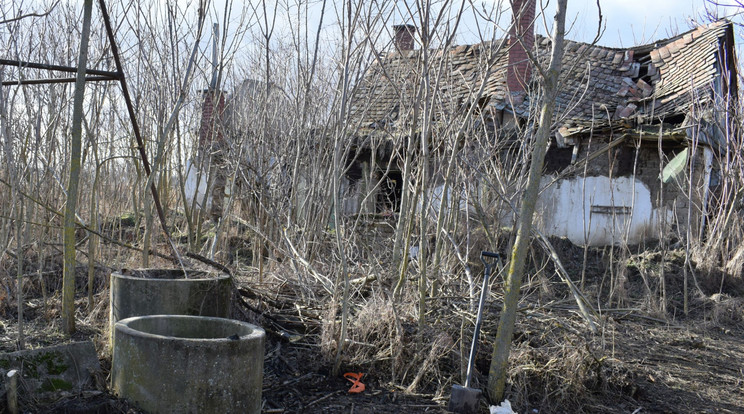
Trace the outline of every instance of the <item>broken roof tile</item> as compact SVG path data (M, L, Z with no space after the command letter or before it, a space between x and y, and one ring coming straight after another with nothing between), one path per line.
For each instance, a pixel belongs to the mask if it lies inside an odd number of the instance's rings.
M703 27L673 38L656 42L657 47L646 45L624 51L567 40L563 60L565 64L561 76L562 87L556 101L561 122L588 126L597 124L597 120L621 116L626 118L633 115L662 117L684 110L694 97L698 100L712 99L711 83L715 77L716 69L713 63L717 59L719 47L731 23L723 22ZM440 113L445 114L460 103L469 101L472 90L477 90L486 73L491 74L485 83L484 97L493 108L510 110L519 116L527 116L536 104L527 97L519 105L509 100L506 88L507 47L495 52L494 66L487 72L485 58L498 44L488 42L483 44L451 48L448 53L431 53L432 64L438 65L441 59L446 59L445 66L451 69L440 84L442 93L437 99ZM373 64L355 96L362 100L360 105L353 105L355 116L370 121L358 123L366 126L384 119L412 102L417 85L415 72L420 66L420 50L402 54L390 53L380 59L386 70L381 69L378 63ZM535 45L535 57L546 64L550 51L550 39L537 35ZM645 68L643 80L638 78L639 60ZM598 111L599 106L618 109L608 114L606 109ZM533 81L539 75L533 70ZM406 115L401 115L401 122L405 122Z
M666 59L670 57L671 56L671 52L669 50L666 46L664 46L657 49L660 55L661 59Z
M653 93L653 87L643 80L642 79L638 79L636 83L637 87L642 90L643 97L647 97L652 95Z
M653 50L650 52L650 56L653 63L658 63L662 60L660 54L661 53L657 50Z

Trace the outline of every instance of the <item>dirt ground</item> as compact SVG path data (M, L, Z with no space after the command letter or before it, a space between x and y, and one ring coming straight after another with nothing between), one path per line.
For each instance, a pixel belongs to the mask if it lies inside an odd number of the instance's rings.
M517 413L743 413L744 405L744 299L723 294L693 296L689 316L682 316L674 299L666 319L641 307L633 298L632 289L640 282L629 274L627 306L600 311L597 334L592 334L571 300L561 299L561 292L552 292L548 301L527 285L513 343L507 395ZM440 358L410 362L414 368L434 361L413 391L407 389L414 375L403 376L404 381L391 381L402 376L389 372L399 368L379 360L356 361L342 366L340 372L360 372L366 388L362 393L349 393L351 382L340 376L330 376L331 364L324 355L320 311L281 305L275 286L258 287L247 277L236 277L238 290L234 317L266 325L268 335L264 368L263 413L444 413L453 384L462 384L457 361L462 360L461 341L453 339ZM25 313L26 347L38 347L70 341L60 334L58 284L47 285L46 302L32 282L26 290ZM25 412L56 413L137 413L137 409L115 398L104 387L81 395L65 395L53 404L40 405L28 400ZM105 268L96 281L96 305L92 312L85 310L85 298L79 298L78 331L71 340L94 340L106 375L111 362L106 350L107 296ZM500 304L498 294L493 293L486 312L473 386L484 388ZM0 305L0 352L16 351L17 319L14 302ZM439 331L454 339L461 328L445 318L446 310L442 315L432 314L432 332ZM415 324L403 320L403 330L410 333L404 343L417 335ZM484 397L481 412L488 412ZM84 292L84 280L77 291ZM403 347L404 358L411 356ZM491 288L498 292L498 281Z
M585 384L584 395L565 396L566 406L554 405L554 401L523 401L513 406L518 413L744 413L744 331L705 327L695 323L667 324L626 315L606 320L604 334L596 340L605 342L607 351L596 368L601 373L594 384ZM299 367L315 366L318 356L312 349L273 343L267 359L264 395L266 412L380 413L421 412L445 412L450 389L431 390L430 394L407 395L403 389L380 381L374 371L365 375L364 381L368 388L363 394L348 394L350 383L341 378L329 377L328 372L321 368L307 372ZM577 318L564 311L546 315L555 325ZM487 352L479 354L478 377L483 384L488 365ZM544 329L540 322L522 322L516 328L522 332L533 329ZM522 337L516 345L516 354L522 353L533 346ZM531 369L537 375L538 369L528 365L512 368L529 374ZM529 393L529 390L516 390L512 384L511 394ZM482 411L487 412L484 402Z

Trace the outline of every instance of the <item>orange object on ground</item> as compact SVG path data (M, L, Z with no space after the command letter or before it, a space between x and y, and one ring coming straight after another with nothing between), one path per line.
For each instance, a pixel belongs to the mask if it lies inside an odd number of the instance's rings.
M359 393L363 392L366 388L365 384L360 381L364 374L362 373L358 373L348 372L343 375L346 379L353 383L351 387L348 392L351 393Z

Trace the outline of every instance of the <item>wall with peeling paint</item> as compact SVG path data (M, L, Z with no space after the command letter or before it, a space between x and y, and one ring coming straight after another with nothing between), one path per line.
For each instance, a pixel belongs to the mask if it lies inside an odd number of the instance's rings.
M560 180L549 187L542 193L536 209L535 222L539 229L547 235L569 238L574 244L596 246L625 243L636 244L648 237L654 239L658 232L659 220L671 216L671 210L655 208L650 189L642 181L629 177L610 178L605 176L583 177ZM552 177L543 177L542 186L549 184Z

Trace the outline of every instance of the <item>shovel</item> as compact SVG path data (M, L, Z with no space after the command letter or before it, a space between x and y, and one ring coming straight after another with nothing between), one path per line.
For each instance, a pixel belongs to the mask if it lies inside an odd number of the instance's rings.
M457 413L477 413L482 392L480 389L470 388L476 353L484 305L487 294L489 277L493 266L500 258L500 254L484 251L481 252L481 260L485 266L484 280L479 303L478 310L472 343L468 361L468 365L465 386L453 385L450 399L448 405L448 410ZM486 258L495 259L489 262Z

